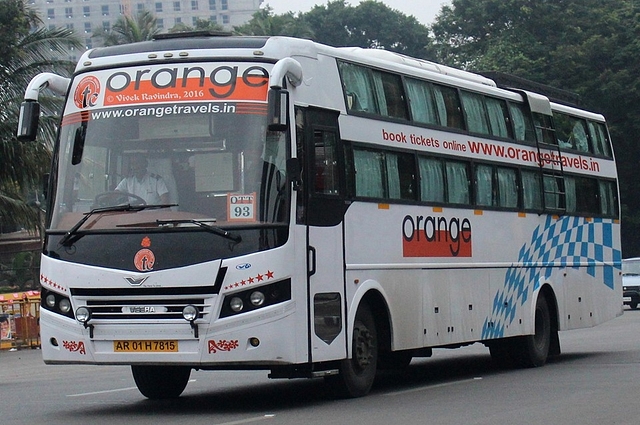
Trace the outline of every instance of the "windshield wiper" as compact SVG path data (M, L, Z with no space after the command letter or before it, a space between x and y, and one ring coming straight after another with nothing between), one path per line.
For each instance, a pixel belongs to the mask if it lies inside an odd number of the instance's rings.
M233 241L237 243L241 242L242 240L241 236L230 232L216 226L212 226L211 224L207 224L207 221L216 221L214 220L206 220L184 219L170 219L166 220L156 220L156 222L159 226L166 225L188 224L192 224L202 228L212 233Z
M148 209L156 209L167 208L177 206L177 204L135 205L127 204L118 205L105 207L95 208L84 214L84 216L70 229L66 232L59 242L60 245L65 246L69 246L82 237L82 235L76 233L81 227L92 215L100 213L111 212L119 212L132 211L136 212Z

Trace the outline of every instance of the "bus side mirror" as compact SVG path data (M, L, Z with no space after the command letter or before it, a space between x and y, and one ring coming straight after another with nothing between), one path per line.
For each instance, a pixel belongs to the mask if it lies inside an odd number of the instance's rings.
M36 139L40 110L40 106L38 102L32 101L26 101L21 104L17 133L17 139L23 141L33 141Z
M289 94L287 90L280 88L270 88L268 94L268 131L286 131L289 127L288 116Z

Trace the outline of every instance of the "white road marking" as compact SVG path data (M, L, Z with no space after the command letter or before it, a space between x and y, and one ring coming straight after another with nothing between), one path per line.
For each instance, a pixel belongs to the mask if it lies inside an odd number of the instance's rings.
M439 384L434 385L430 385L414 388L407 390L400 391L383 394L386 396L395 396L402 395L410 393L422 391L443 387L474 382L482 379L482 377L474 377L476 378Z

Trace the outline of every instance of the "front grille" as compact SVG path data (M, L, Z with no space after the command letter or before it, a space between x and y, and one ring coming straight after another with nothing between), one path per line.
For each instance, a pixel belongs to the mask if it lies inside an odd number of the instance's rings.
M207 319L211 313L211 300L214 296L212 287L183 287L179 288L131 288L111 289L71 288L71 295L79 305L85 305L91 310L92 320L177 320L184 321L182 314L184 307L190 304L196 307L199 312L198 319Z
M184 307L190 304L195 306L199 312L198 319L202 319L207 314L210 309L210 305L206 304L204 299L154 299L147 298L134 300L129 299L125 300L110 300L86 299L86 306L90 308L93 319L98 320L103 319L107 320L120 319L178 319L183 320L182 313Z

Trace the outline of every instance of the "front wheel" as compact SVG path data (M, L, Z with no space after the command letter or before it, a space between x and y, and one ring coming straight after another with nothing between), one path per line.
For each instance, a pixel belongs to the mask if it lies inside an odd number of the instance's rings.
M179 366L131 366L133 377L137 387L142 395L150 399L167 399L179 397L184 390L188 382L192 368Z
M376 373L378 356L378 341L375 320L367 303L363 302L360 306L356 314L352 339L352 358L340 361L339 375L327 377L326 381L330 386L337 396L345 398L361 397L369 393L374 381Z

